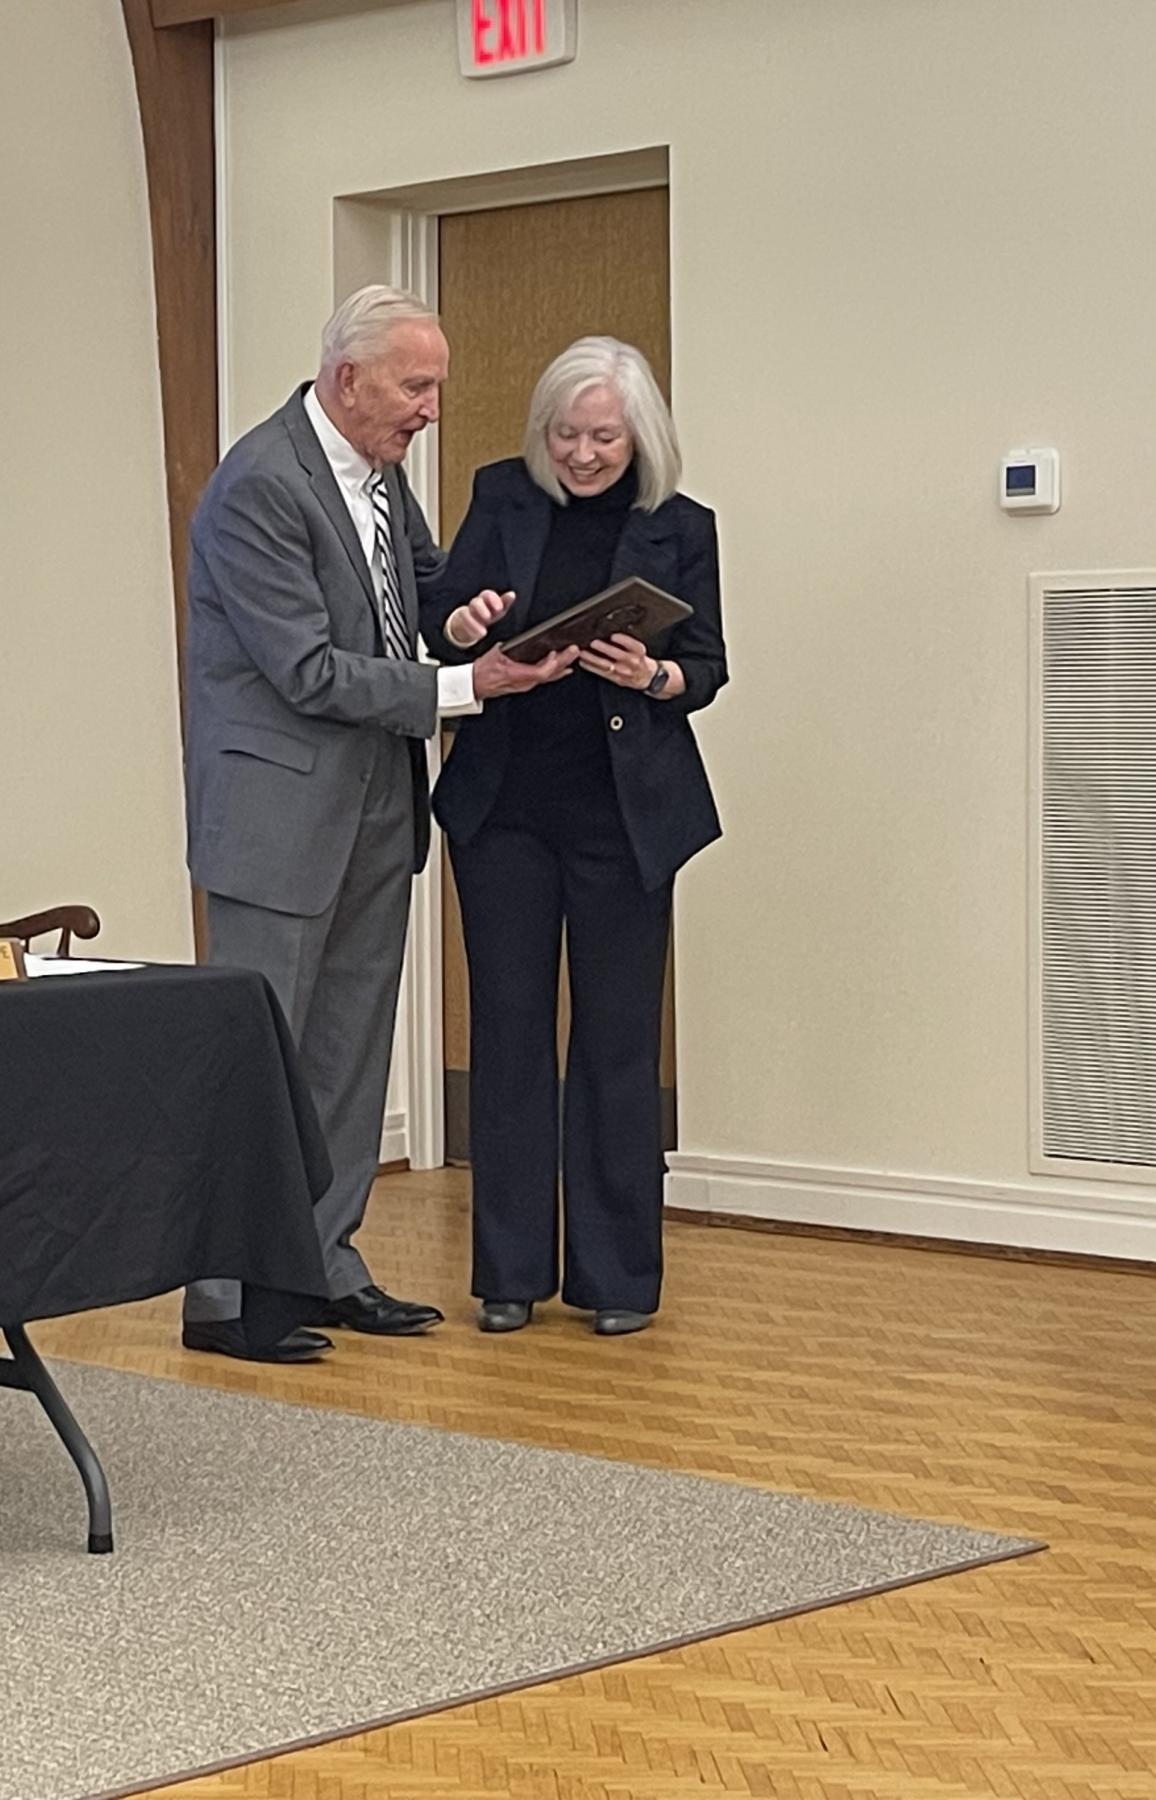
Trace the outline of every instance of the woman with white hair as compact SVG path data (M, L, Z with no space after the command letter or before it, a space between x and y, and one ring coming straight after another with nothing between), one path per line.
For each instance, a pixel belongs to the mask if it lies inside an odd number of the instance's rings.
M483 1331L519 1330L559 1287L559 1144L563 1192L562 1299L592 1316L596 1333L613 1336L647 1327L658 1307L662 1272L662 1168L659 1069L662 996L674 872L720 834L720 825L688 716L711 702L726 679L714 515L677 490L680 460L673 421L642 353L609 337L574 342L543 372L531 400L523 456L482 468L437 594L422 613L425 641L448 661L463 661L627 577L641 577L688 602L694 612L650 647L625 634L594 642L564 679L463 719L434 798L434 812L449 838L470 971L474 1291ZM572 1006L560 1135L556 1021L563 928Z

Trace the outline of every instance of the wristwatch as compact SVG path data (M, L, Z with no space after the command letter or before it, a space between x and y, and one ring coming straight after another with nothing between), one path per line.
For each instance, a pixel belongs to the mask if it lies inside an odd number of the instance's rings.
M669 682L669 672L660 661L656 666L656 670L650 681L642 691L646 695L652 697L658 697Z

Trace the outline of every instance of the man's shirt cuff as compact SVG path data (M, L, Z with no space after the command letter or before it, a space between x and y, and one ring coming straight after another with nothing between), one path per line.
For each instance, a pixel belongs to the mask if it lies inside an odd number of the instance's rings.
M464 716L481 713L483 704L476 699L474 689L474 673L472 665L440 666L437 671L438 693L438 713L444 717Z

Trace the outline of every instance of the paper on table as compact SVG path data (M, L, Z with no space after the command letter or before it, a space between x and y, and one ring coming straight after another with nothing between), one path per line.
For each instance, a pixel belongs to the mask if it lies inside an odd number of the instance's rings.
M25 973L30 977L65 975L110 971L114 972L142 968L145 964L134 962L103 961L25 954Z

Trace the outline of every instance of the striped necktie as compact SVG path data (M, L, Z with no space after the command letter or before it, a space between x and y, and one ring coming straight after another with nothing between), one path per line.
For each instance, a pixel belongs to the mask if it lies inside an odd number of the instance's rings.
M400 590L397 562L393 539L389 496L384 472L376 472L367 479L366 488L371 500L375 527L375 541L382 580L382 591L378 603L379 622L386 656L401 660L413 660L415 652Z

